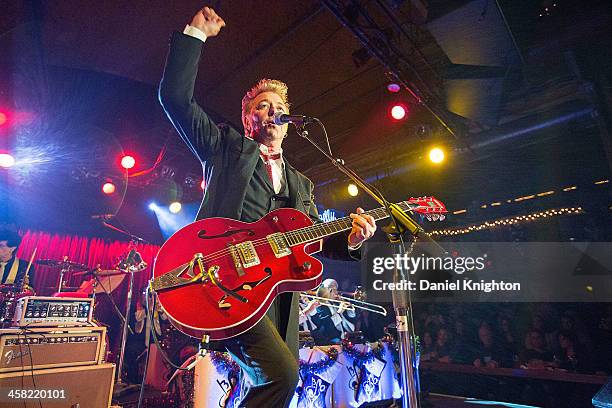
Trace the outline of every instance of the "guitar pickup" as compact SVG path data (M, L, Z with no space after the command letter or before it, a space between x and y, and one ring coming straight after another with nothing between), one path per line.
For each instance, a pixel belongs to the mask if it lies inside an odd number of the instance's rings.
M251 240L245 242L239 243L232 246L229 246L230 252L234 261L234 264L238 271L239 276L244 275L244 269L253 266L260 264L260 260L255 249L255 247Z
M241 260L238 254L238 252L235 246L230 244L227 245L227 246L233 261L234 265L235 268L239 277L244 276L245 274L244 268L243 268Z
M289 246L282 233L277 233L266 236L266 238L276 257L279 258L290 255L292 252Z

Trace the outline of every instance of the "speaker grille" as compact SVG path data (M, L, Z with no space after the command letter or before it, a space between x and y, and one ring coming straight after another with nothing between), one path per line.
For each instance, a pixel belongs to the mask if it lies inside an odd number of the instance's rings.
M40 408L39 401L34 399L14 401L7 399L6 390L10 389L31 390L63 390L64 399L49 399L39 400L44 408L66 408L76 406L80 408L101 408L110 406L115 368L114 364L100 364L98 365L25 371L0 374L0 389L4 390L0 402L0 408L9 407Z

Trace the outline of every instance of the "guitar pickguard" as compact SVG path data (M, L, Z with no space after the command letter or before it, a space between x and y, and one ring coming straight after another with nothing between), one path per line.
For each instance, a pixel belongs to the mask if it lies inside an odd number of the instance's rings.
M266 272L266 276L261 279L257 281L244 282L240 285L232 289L231 290L237 293L244 291L249 291L261 284L267 280L272 277L272 270L269 268L264 268L264 272ZM227 295L223 295L218 302L219 307L223 309L227 309L231 307L231 303L227 302L226 301L229 296Z

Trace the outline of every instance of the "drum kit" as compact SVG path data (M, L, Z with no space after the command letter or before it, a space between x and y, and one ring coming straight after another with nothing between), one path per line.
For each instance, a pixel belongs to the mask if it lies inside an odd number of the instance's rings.
M70 260L65 255L62 260L48 259L41 259L33 262L38 265L59 270L58 285L46 288L47 292L53 292L53 297L74 298L94 298L94 310L97 303L95 300L97 295L104 294L108 295L108 299L113 306L115 312L122 322L122 335L119 359L119 367L117 371L118 383L121 383L121 374L128 330L132 332L129 326L129 319L134 277L134 273L140 272L146 269L147 265L133 248L126 257L120 261L115 269L104 270L99 267L92 269L85 265ZM11 325L17 304L22 297L35 295L31 289L20 285L0 285L0 326L4 328ZM122 312L116 304L111 295L123 282L128 275L129 278L126 310ZM66 287L67 282L75 278L83 279L79 287ZM93 324L108 326L101 321L94 321Z
M65 256L63 260L43 259L34 262L38 265L60 270L58 286L46 287L47 291L52 291L54 297L67 297L80 298L93 297L97 294L105 293L109 295L118 288L128 273L122 269L104 270L98 268L92 270L85 265L70 261ZM11 325L17 303L23 297L36 295L30 287L21 287L18 285L8 284L10 285L0 285L0 324L3 328ZM68 275L75 277L85 276L90 278L83 281L79 287L67 287L66 284Z

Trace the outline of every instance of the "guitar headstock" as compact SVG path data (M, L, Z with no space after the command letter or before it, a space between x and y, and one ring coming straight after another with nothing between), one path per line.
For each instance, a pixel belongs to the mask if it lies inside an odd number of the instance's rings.
M429 221L441 221L445 219L445 215L444 214L448 212L444 204L439 200L432 196L424 196L422 197L412 197L407 200L408 203L411 204L411 210L417 212L426 216Z

